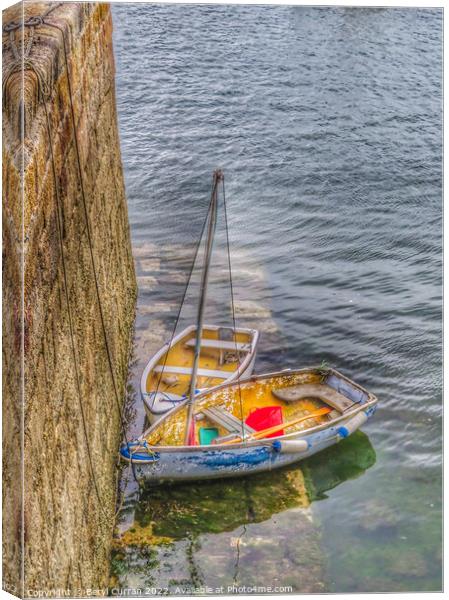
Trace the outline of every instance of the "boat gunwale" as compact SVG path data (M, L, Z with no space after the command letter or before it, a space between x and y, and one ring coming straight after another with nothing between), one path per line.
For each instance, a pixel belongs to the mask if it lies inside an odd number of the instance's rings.
M147 392L146 385L149 376L151 372L155 367L162 356L172 348L184 337L196 330L196 324L188 326L184 329L171 340L167 341L149 360L146 365L142 374L140 382L140 391L142 399L147 409L151 412L153 412L146 399ZM236 333L243 333L251 335L251 349L235 371L230 371L230 377L225 380L225 384L234 382L239 373L244 373L249 366L256 350L260 334L259 330L251 328L237 327L218 325L212 325L204 324L202 329L217 330L224 327L231 329ZM172 409L161 414L165 416L184 405L185 401ZM211 387L200 393L205 393L215 389L223 384L218 384L218 386Z
M378 401L377 397L363 387L331 367L326 369L328 373L336 375L366 394L368 397L365 403L355 403L355 407L332 420L301 431L294 431L277 437L245 441L234 444L217 444L205 446L167 445L163 446L147 445L152 452L162 453L208 451L226 451L270 445L277 440L301 439L318 432L327 429L351 418L357 414L376 405ZM283 375L322 371L322 367L306 367L299 369L289 369L256 375L240 380L241 385L270 377L279 377ZM168 412L162 418L147 429L136 441L146 441L146 437L155 431L168 417L173 415L184 407L184 402ZM229 381L202 392L195 397L195 402L212 393L216 393L228 387L233 386L236 382ZM145 460L135 459L135 463L145 463ZM150 457L148 462L152 461Z

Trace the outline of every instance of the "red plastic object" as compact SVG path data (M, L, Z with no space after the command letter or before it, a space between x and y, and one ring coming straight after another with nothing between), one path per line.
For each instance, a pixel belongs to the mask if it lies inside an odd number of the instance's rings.
M196 444L195 426L195 422L193 418L190 424L188 439L188 445L191 446L195 446Z
M257 431L261 431L276 425L283 423L282 411L282 407L278 406L268 406L255 409L249 414L245 421L246 424ZM266 436L267 438L280 436L285 432L281 429Z

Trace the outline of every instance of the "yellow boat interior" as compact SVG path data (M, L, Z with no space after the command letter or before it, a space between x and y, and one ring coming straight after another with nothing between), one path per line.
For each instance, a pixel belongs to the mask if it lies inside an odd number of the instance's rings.
M251 351L252 341L252 334L248 332L235 332L230 328L202 328L201 347L196 384L196 388L207 388L214 387L223 383L235 372ZM191 329L188 333L170 347L169 351L163 355L158 362L148 374L146 382L146 391L151 392L156 390L181 396L189 393L190 381L194 356L196 329Z
M241 443L242 425L255 410L267 407L279 407L276 412L281 415L282 429L271 433L272 436L302 431L330 421L355 404L325 384L323 376L317 369L303 372L287 373L233 384L201 396L194 402L194 445L209 445L203 441L206 436L202 435L202 430L214 431L214 440L208 443ZM148 444L163 446L183 446L186 428L187 406L183 405L171 412L144 436ZM263 439L268 429L255 431L250 429L245 432L246 439Z

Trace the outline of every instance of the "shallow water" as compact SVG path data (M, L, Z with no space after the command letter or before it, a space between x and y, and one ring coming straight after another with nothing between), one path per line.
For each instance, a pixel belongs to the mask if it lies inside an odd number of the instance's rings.
M292 592L441 590L441 189L441 42L442 14L440 10L234 6L113 5L117 103L131 227L139 286L135 360L130 395L134 400L129 435L141 433L145 416L136 390L145 361L170 335L208 200L211 172L219 165L225 170L238 324L256 326L262 331L256 368L257 372L328 362L379 396L380 409L361 435L293 469L256 479L138 492L129 481L112 568L114 582L123 587L219 586L291 586ZM230 320L223 219L221 215L208 307L208 320ZM196 287L189 293L180 325L193 320Z

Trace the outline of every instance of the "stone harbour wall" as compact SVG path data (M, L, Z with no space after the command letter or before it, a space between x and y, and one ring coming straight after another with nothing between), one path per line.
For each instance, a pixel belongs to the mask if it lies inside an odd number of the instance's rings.
M73 596L86 595L88 589L104 589L109 579L109 558L115 513L118 448L122 436L120 415L124 397L136 299L136 288L116 116L111 14L108 3L24 3L25 27L4 26L21 22L22 4L3 12L3 362L3 588L20 596L31 596L38 591L60 590ZM23 86L20 55L25 52Z

